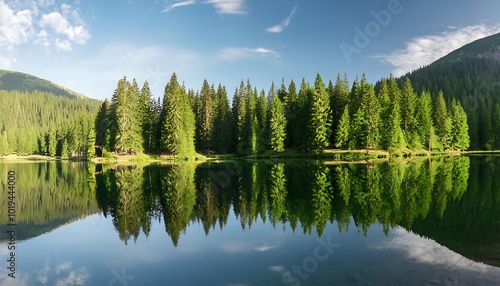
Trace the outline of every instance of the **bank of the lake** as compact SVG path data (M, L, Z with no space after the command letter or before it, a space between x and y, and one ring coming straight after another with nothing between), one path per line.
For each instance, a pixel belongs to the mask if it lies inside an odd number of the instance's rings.
M398 158L419 157L449 156L466 155L475 155L500 154L500 150L478 151L439 151L417 150L405 149L394 152L389 152L385 150L369 150L363 149L353 150L327 149L319 153L303 151L287 150L281 153L276 153L270 150L258 154L242 155L234 153L228 154L204 154L196 153L191 156L194 161L203 161L251 160L319 160L331 163L351 162L380 160L382 161L394 157ZM68 160L74 161L83 160L88 160L95 163L128 163L132 162L139 163L153 163L186 161L186 158L170 155L151 155L147 154L127 155L113 155L110 157L103 157L85 158L87 157L69 158L55 157L40 155L34 155L20 156L13 154L5 156L0 156L0 162L8 162L12 161L29 163L35 161Z

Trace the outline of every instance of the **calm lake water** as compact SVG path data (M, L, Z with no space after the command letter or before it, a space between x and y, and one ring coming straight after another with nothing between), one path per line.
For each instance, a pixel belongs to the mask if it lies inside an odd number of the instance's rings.
M500 157L490 156L420 159L372 164L330 165L304 161L185 164L173 166L107 166L82 163L55 162L33 163L0 163L1 192L0 207L0 285L326 285L500 285ZM8 226L8 171L16 172L15 278L9 277L8 260L10 256Z

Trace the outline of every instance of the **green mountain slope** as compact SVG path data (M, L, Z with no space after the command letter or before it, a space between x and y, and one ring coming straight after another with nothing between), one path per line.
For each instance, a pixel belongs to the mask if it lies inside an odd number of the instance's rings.
M407 74L399 79L399 84L403 83L405 77L409 77L416 91L420 93L424 90L430 91L434 100L437 96L439 91L443 91L446 100L449 104L452 98L459 99L468 116L469 134L471 139L470 150L481 150L500 149L500 34L496 34L473 42L458 49L429 65Z
M0 70L0 90L11 91L23 91L31 92L38 91L55 94L54 95L66 97L72 99L79 98L83 98L83 95L70 90L66 88L44 79L42 79L32 75L18 72L4 70Z

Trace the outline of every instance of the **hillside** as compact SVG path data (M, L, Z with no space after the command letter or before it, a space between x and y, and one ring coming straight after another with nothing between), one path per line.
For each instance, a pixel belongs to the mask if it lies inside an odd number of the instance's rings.
M500 33L491 36L475 41L458 49L429 65L407 74L399 79L399 84L403 83L405 77L409 78L418 94L426 89L431 92L433 99L437 97L439 91L443 92L449 105L452 97L458 99L463 106L468 116L469 134L471 139L470 150L481 150L500 149Z
M58 96L66 97L72 99L81 98L85 97L83 95L70 90L66 88L44 79L28 74L17 72L4 70L0 70L0 90L9 91L33 92L36 91L51 93Z

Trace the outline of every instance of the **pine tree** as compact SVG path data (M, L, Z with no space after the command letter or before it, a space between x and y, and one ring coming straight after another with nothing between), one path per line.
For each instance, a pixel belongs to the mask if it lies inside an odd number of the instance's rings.
M389 120L386 127L388 136L387 149L392 152L398 150L406 148L406 143L403 132L401 128L400 97L401 96L399 88L395 79L391 75L389 79L389 84L388 86L390 102L390 113Z
M161 149L165 152L183 157L190 157L194 152L194 144L195 128L194 115L188 98L184 90L178 83L176 74L174 73L165 88L161 118Z
M101 105L97 114L95 121L96 140L95 144L101 148L105 149L110 150L109 141L109 135L110 137L109 130L109 103L106 98Z
M461 104L457 100L453 99L450 108L450 116L452 120L452 141L451 145L452 149L460 150L464 150L468 149L470 144L469 131L466 114Z
M417 130L418 136L421 141L421 145L425 147L429 151L431 151L433 138L433 128L432 111L433 111L431 94L427 91L423 91L421 95L418 100L418 108L416 112L417 116L418 126Z
M219 153L224 153L234 151L235 147L232 145L233 139L233 134L232 129L234 122L230 109L226 89L220 83L217 88L216 97L216 109L214 121L214 128L213 132L214 146L215 150Z
M371 148L377 149L379 141L380 111L380 105L378 100L375 94L374 87L370 84L368 84L363 92L361 107L364 113L364 123L365 131L364 144L367 150Z
M126 119L127 118L126 111L126 91L128 88L129 83L127 81L125 76L124 78L120 79L111 100L110 113L110 140L109 145L110 151L117 151L122 152L126 149L125 136L125 129L128 128L128 123Z
M210 152L211 148L213 128L214 128L213 115L214 111L213 102L214 96L213 91L209 84L206 78L203 83L199 99L199 105L197 117L197 130L199 133L199 141L196 142L200 149Z
M295 137L297 132L295 129L298 121L297 114L298 111L297 106L297 95L295 82L292 79L289 85L286 97L284 101L285 109L285 116L287 120L286 132L287 136L285 143L286 147L293 147L297 146L298 139Z
M284 109L282 105L281 101L277 95L273 95L273 99L270 111L269 125L270 131L270 143L271 149L275 152L284 152L284 141L286 137L286 119L284 113Z
M155 116L153 108L153 100L149 84L146 80L142 87L140 92L139 103L140 125L142 130L142 134L144 145L143 147L146 153L152 153L153 149L155 137L155 128L156 130L155 121Z
M387 131L390 124L391 114L391 101L389 95L389 91L387 79L383 78L380 83L379 90L377 96L380 103L380 122L379 129L382 131L380 135L380 145L383 149L387 149L390 141L389 134Z
M331 83L329 83L330 103L330 108L332 112L332 130L338 130L339 121L343 114L345 107L349 102L349 92L350 94L349 86L349 82L346 75L342 78L339 72L332 92L330 87ZM336 142L335 136L336 135L333 131L329 142Z
M450 128L449 123L447 126L448 113L443 93L440 91L437 98L436 98L433 116L435 129L436 131L436 135L438 136L439 140L445 149L447 148L447 144L443 143L448 140L449 133L447 134Z
M127 123L123 126L123 130L125 135L126 151L143 152L144 142L142 131L142 116L140 106L140 91L136 80L133 79L132 83L129 87L126 93L126 110L125 114Z
M348 142L350 137L350 122L349 109L349 105L344 106L344 111L339 121L336 132L336 137L335 146L338 148L345 148L349 146Z
M257 102L256 111L258 126L257 135L258 133L258 151L261 152L267 149L269 145L268 143L269 139L268 120L269 115L268 112L268 105L265 91L266 90L262 89ZM258 92L254 89L254 93ZM270 89L273 90L273 88Z
M319 72L316 77L314 88L311 94L310 101L309 125L308 129L311 133L308 144L309 148L317 153L322 151L329 146L329 142L331 129L331 113L329 101L329 96Z
M416 112L417 97L411 82L409 78L406 78L403 85L401 92L401 110L402 128L405 135L406 141L410 148L418 148L419 139L416 136L417 122L415 114Z

